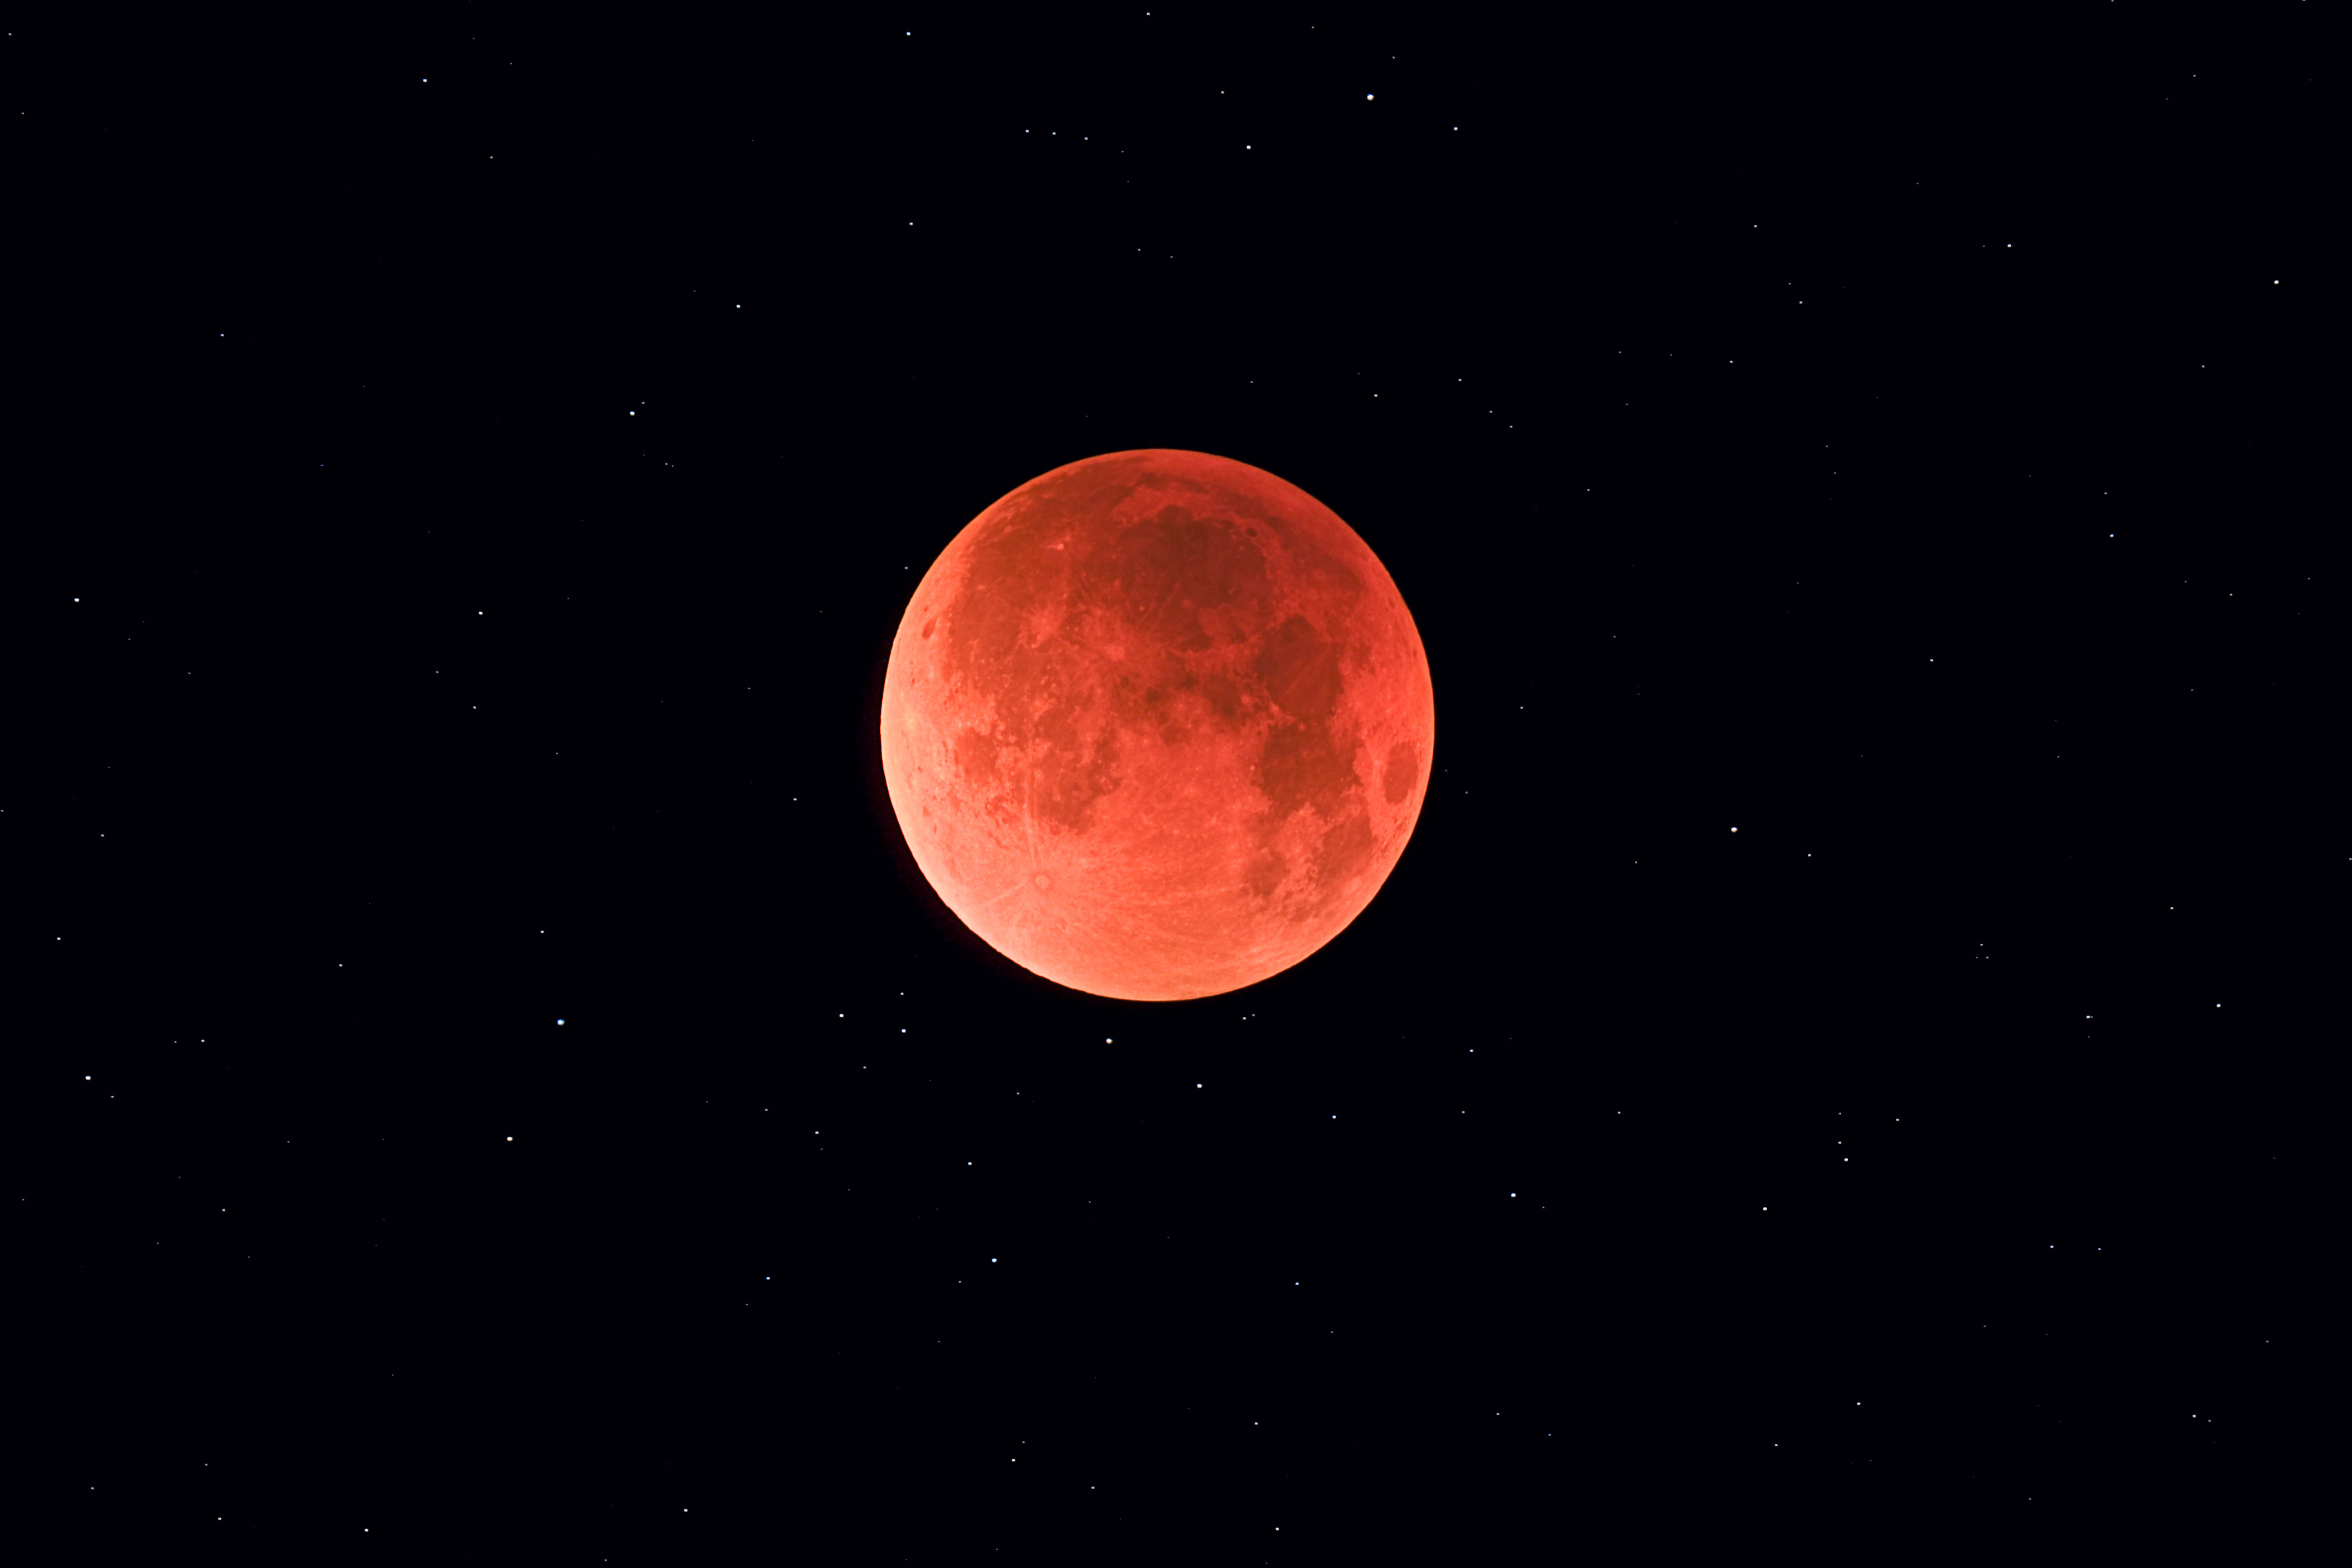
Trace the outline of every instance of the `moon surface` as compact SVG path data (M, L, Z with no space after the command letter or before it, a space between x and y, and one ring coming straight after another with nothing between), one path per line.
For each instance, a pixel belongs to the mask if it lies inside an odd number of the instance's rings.
M1425 796L1434 737L1433 685L1419 632L1386 569L1348 524L1306 492L1261 468L1201 452L1152 449L1100 455L1055 469L1011 491L965 526L922 577L896 633L886 675L879 734L888 797L919 868L956 916L999 953L1044 978L1094 995L1176 1001L1227 993L1290 968L1330 942L1367 907L1403 852Z

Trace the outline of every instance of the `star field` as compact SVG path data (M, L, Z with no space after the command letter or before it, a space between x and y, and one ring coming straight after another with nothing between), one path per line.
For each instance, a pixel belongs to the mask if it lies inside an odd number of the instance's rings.
M24 323L5 615L13 702L0 785L12 1212L31 1526L110 1560L1146 1562L1514 1561L1528 1542L1682 1536L2051 1539L2161 1516L2171 1537L2265 1559L2310 1494L2329 921L2352 856L2336 838L2331 695L2344 624L2319 491L2324 99L2306 6L2186 28L2125 4L2044 19L2032 47L1770 17L1644 37L1640 20L1116 11L1061 22L974 13L550 21L477 0L357 30L229 19L124 40L60 16L7 31ZM1053 986L980 942L931 892L890 816L876 742L882 671L913 585L961 527L1019 483L1081 457L1150 446L1223 454L1284 476L1345 518L1392 574L1429 655L1438 721L1425 809L1388 883L1330 945L1259 985L1180 1005L1116 1003Z

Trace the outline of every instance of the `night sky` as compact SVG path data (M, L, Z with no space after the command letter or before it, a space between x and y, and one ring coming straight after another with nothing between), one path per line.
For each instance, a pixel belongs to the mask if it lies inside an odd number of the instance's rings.
M2107 2L1928 21L1658 15L1646 32L1528 12L1281 10L536 12L485 2L321 18L18 19L5 43L15 343L0 608L10 714L0 752L0 958L17 1518L59 1523L58 1562L1502 1563L1690 1546L2104 1540L2146 1524L2260 1562L2317 1487L2326 1057L2341 1054L2343 835L2341 500L2310 475L2339 428L2320 236L2341 202L2317 6L2168 11ZM1280 474L1344 517L1388 566L1422 632L1437 696L1431 796L1384 890L1336 942L1267 983L1187 1004L1113 1003L1028 975L968 933L921 879L883 794L876 734L884 660L915 581L967 521L1050 468L1136 447L1216 452Z

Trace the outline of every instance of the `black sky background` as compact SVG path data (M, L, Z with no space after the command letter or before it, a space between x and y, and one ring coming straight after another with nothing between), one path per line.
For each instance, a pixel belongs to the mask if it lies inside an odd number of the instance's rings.
M1647 36L1496 12L1391 21L1295 13L583 16L479 5L8 37L19 286L6 567L7 1137L30 1492L78 1562L163 1546L269 1561L822 1562L1500 1562L1635 1540L1869 1541L1878 1527L2259 1542L2315 1490L2323 1062L2334 1041L2341 608L2320 490L2328 123L2307 6L2200 15L2115 5L1885 23L1675 17ZM1028 478L1084 455L1152 445L1208 450L1267 468L1330 504L1381 554L1422 629L1438 694L1436 783L1402 862L1355 926L1297 969L1231 996L1153 1007L1069 994L993 955L929 894L889 818L873 733L887 645L915 580L963 522Z

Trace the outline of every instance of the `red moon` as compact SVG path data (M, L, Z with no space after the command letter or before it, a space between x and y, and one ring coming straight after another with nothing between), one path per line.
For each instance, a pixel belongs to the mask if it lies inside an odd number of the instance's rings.
M1369 546L1330 510L1287 481L1244 463L1200 452L1151 449L1102 455L1054 469L1008 493L965 526L923 576L895 635L881 705L880 737L887 792L919 868L954 914L999 953L1047 980L1098 996L1163 1002L1222 994L1283 972L1325 946L1364 910L1397 863L1423 808L1433 745L1433 693L1423 642L1396 585Z

